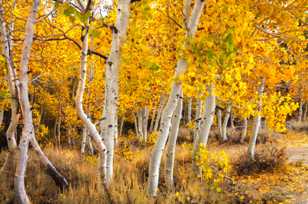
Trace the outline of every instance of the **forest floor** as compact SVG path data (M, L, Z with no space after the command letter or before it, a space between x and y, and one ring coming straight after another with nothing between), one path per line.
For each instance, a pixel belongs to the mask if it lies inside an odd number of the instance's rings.
M201 182L199 178L193 173L191 162L191 144L184 141L178 141L175 166L175 190L171 192L166 190L164 178L161 178L160 192L158 198L150 198L146 196L147 177L149 156L152 148L152 144L141 144L131 136L121 137L118 146L115 157L114 183L107 194L101 187L100 182L97 178L97 157L89 155L81 157L78 149L73 150L68 148L58 149L54 147L45 147L45 152L58 168L60 172L64 174L70 183L70 188L64 192L60 192L55 185L45 173L37 157L31 151L26 180L26 188L33 203L44 204L59 203L86 204L90 203L139 204L156 203L161 204L182 203L223 204L228 203L233 204L266 204L277 203L303 204L308 203L308 132L305 126L296 127L284 134L274 134L266 144L257 144L266 148L272 145L285 149L287 160L286 164L274 170L248 174L239 176L232 170L229 175L233 183L226 185L222 192L209 191L207 184ZM235 167L236 163L247 150L247 143L242 144L234 142L221 144L212 138L208 151L219 154L222 149L227 154L230 160L231 168ZM7 169L0 173L0 203L13 203L14 192L13 185L14 171ZM7 153L3 150L0 154L0 165L2 166ZM164 160L161 167L164 169Z

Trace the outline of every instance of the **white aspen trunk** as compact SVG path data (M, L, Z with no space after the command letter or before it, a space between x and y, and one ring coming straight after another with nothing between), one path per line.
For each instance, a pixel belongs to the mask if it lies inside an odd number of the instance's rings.
M161 158L167 141L171 124L171 120L174 112L176 108L176 105L180 96L182 89L182 85L180 81L174 81L172 87L171 92L168 99L167 103L162 113L160 132L158 139L153 149L150 160L149 169L148 192L150 196L157 196L157 191L159 180L159 171L161 162ZM204 0L197 0L195 3L189 22L188 26L187 35L187 39L192 38L195 34L199 20L200 16L201 16L204 5ZM187 70L187 64L186 60L182 58L178 60L175 73L175 78L177 78Z
M222 130L222 112L220 108L217 110L217 121L218 125L219 135L222 136L223 135Z
M139 138L140 137L138 127L138 120L136 114L134 114L134 124L136 136Z
M19 152L17 166L16 168L14 185L16 194L16 198L17 202L22 204L26 204L31 203L27 195L25 188L25 175L28 157L29 140L34 133L34 131L31 108L29 100L28 80L28 66L31 50L33 40L34 28L37 12L38 12L39 0L34 0L33 4L26 23L25 32L25 38L23 44L22 55L20 65L20 69L19 78L20 82L19 86L20 94L20 103L23 116L23 127L19 145ZM2 0L1 2L1 8L2 6Z
M85 152L85 149L87 141L87 129L84 127L83 126L82 132L82 136L81 151L82 156Z
M234 120L234 114L232 113L230 113L230 120L231 128L234 129L235 129Z
M140 109L137 114L137 120L138 124L137 124L139 135L142 139L144 139L143 128L143 124L142 120L143 122L142 118L143 120L142 115L143 117L142 111L143 113L142 109Z
M245 139L247 135L248 121L248 119L246 118L244 118L243 121L242 129L240 142L243 143L244 143Z
M2 0L0 0L0 24L1 22L0 34L2 42L3 52L7 64L8 74L8 82L11 98L11 120L8 128L6 132L6 136L8 144L8 148L12 155L13 156L13 152L16 148L17 147L16 138L16 130L20 115L19 113L18 115L18 96L16 84L18 84L16 78L16 73L14 67L14 63L11 54L12 45L11 34L13 31L14 26L12 22L10 26L9 27L9 32L10 34L8 34L4 17L4 12ZM4 119L1 119L1 123L2 121Z
M89 134L93 139L95 141L96 147L99 152L100 158L100 169L102 173L101 174L102 178L104 175L104 183L106 183L106 177L104 173L105 171L105 157L106 149L104 144L95 125L91 121L84 111L83 106L83 97L85 89L86 84L87 64L88 42L88 35L89 27L88 22L85 26L85 28L82 45L80 69L80 78L78 84L75 101L76 105L77 113L78 115L89 132Z
M142 125L143 129L142 127L143 131L143 137L144 141L147 141L148 133L148 124L149 110L146 106L143 110L142 124L143 126Z
M197 149L198 147L199 135L201 122L202 112L202 101L203 100L199 99L197 101L196 107L197 105L196 110L195 120L196 126L194 130L193 147L193 149ZM195 156L193 153L193 158L192 158L194 162L194 158Z
M162 97L161 95L158 109L157 114L157 116L155 122L153 131L158 131L159 126L162 112L164 107L165 99L163 95Z
M92 143L91 136L90 138L87 134L87 143L89 147L89 151L92 156L94 153L94 149Z
M107 151L105 178L106 176L106 185L109 186L112 180L113 174L114 141L117 125L117 115L118 93L118 81L120 58L120 50L122 42L125 40L128 25L129 11L130 0L119 0L118 3L116 23L112 30L112 36L111 51L109 56L106 62L105 81L105 101L104 114L103 118L105 119L103 126L103 135Z
M222 141L226 141L228 140L227 129L228 123L230 118L232 106L231 104L228 104L225 111L225 113L222 129Z
M177 139L180 125L180 123L182 116L183 102L182 97L183 99L183 95L181 92L180 98L177 103L176 109L172 117L172 123L171 127L170 134L167 146L166 175L166 182L169 189L172 189L174 186L173 174L175 158L176 144Z
M153 112L150 125L149 131L150 133L153 132L154 126L156 115L157 110L155 109L154 108Z
M191 122L192 118L192 100L191 96L188 100L187 115L187 121L188 123Z
M204 117L201 122L200 136L199 137L198 145L202 144L202 145L206 146L208 142L208 139L212 124L213 124L215 114L216 102L216 98L214 92L214 86L212 85L211 84L208 88L208 92L209 94L206 99L205 108L205 113ZM195 152L199 149L195 149L194 152Z
M299 105L298 118L298 122L302 121L303 113L303 102L301 99Z
M254 121L252 135L249 142L248 151L248 155L250 159L254 160L255 154L255 150L256 142L260 127L261 123L261 119L262 103L262 97L264 90L265 83L265 79L262 79L258 92L259 97L258 106L258 112L259 112L255 118Z

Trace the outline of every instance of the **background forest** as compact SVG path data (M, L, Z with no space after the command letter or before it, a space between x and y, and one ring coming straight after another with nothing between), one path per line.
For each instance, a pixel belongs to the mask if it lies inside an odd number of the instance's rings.
M89 0L0 0L0 153L0 203L229 203L308 203L308 77L307 54L307 0Z

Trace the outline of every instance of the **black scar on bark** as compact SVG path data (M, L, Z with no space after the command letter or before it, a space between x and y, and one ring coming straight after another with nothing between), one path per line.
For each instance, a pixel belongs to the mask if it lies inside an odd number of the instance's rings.
M46 172L54 181L58 188L59 187L63 192L66 188L67 190L69 186L68 182L64 176L59 172L58 172L56 168L49 164L47 164L46 171Z

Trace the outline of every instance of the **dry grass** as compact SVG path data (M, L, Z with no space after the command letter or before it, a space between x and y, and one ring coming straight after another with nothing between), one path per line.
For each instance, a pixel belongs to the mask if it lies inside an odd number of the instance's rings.
M31 151L30 156L26 179L27 191L33 203L40 203L44 204L53 203L83 204L92 203L138 204L157 203L161 204L184 203L248 203L251 201L257 203L271 196L275 197L276 193L285 190L291 192L289 186L296 183L298 187L303 173L307 172L307 169L303 167L292 167L291 170L286 171L279 169L264 173L258 173L248 176L233 176L234 184L226 183L223 188L223 192L218 193L209 189L192 170L191 155L191 145L184 143L177 146L176 160L175 165L175 188L172 192L167 190L164 179L164 174L165 158L163 158L161 172L159 192L157 198L149 198L146 193L148 173L148 163L152 146L147 144L140 144L140 141L134 140L133 145L130 138L121 137L115 156L114 182L107 193L102 187L98 178L97 163L96 156L88 156L81 158L78 151L69 149L57 149L53 147L45 148L45 151L49 157L58 168L61 173L65 175L70 184L70 188L64 192L60 192L50 178L46 176L38 159ZM13 184L14 172L9 168L4 172L0 173L0 203L12 203L14 197ZM209 151L216 152L223 150L229 155L232 163L247 149L247 144L219 144L217 140L209 145ZM289 143L293 145L292 139L296 145L300 142L308 144L307 135L291 133L277 141L279 145ZM292 180L293 183L289 183L279 180L279 178L287 179L291 173L296 172L297 177ZM7 152L0 152L0 164L2 165ZM269 189L265 194L261 194L258 189ZM264 182L266 180L264 175L268 178L273 178L268 183ZM269 184L275 186L272 190L267 188ZM258 196L254 197L255 192Z

